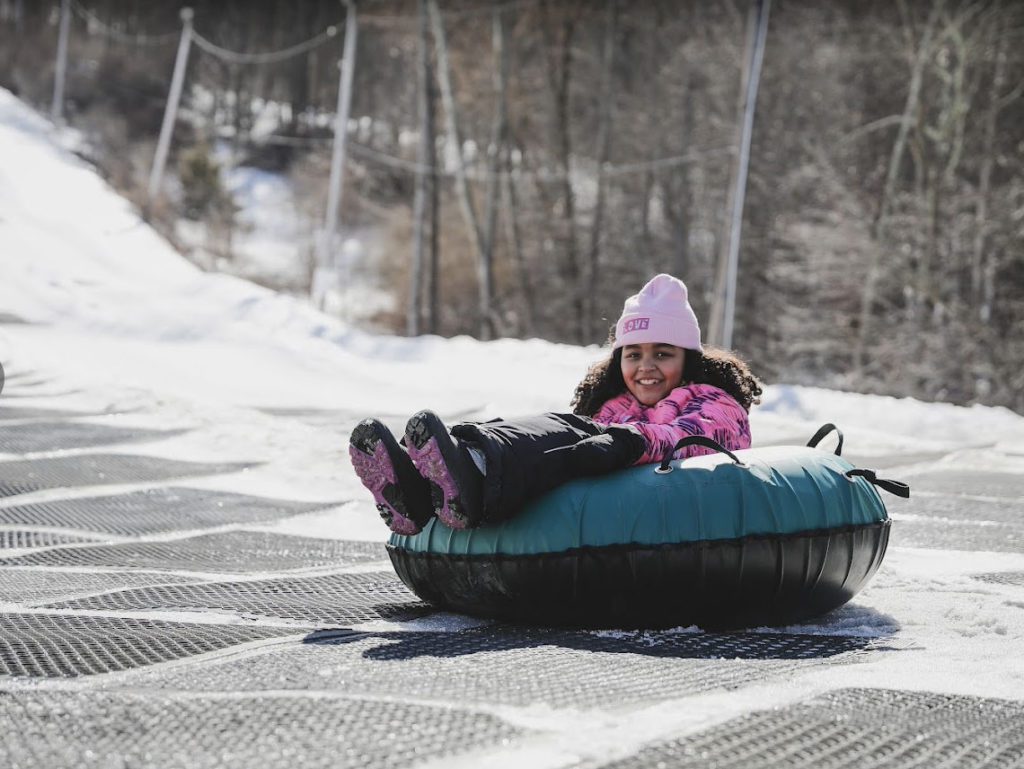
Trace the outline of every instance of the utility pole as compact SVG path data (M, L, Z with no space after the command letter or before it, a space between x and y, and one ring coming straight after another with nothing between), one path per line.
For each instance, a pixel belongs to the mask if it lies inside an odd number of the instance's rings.
M734 183L731 192L731 217L725 259L721 262L715 289L709 335L715 344L727 349L732 347L739 256L745 195L749 167L751 138L767 33L770 7L770 0L753 0L750 13L752 24L748 38L747 68L744 79L742 120L734 171Z
M343 57L339 64L340 70L338 103L335 120L332 159L324 226L319 242L311 289L311 295L315 305L323 308L329 281L336 278L334 258L339 212L343 187L347 142L347 129L349 119L357 37L357 22L355 6L353 0L344 0L347 7Z
M67 53L71 13L70 0L62 0L61 4L58 47L55 71L54 88L51 109L51 117L54 122L62 121L65 87L65 83L67 64Z
M181 9L180 16L183 25L168 99L149 181L147 197L147 206L155 202L159 191L166 163L183 86L192 38L193 10L187 7Z

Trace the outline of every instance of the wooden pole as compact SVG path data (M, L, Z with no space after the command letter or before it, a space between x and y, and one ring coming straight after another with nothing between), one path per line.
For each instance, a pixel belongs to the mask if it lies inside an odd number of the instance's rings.
M721 261L714 297L709 337L713 343L724 348L731 348L734 325L736 287L738 280L738 263L741 241L743 212L750 157L750 148L755 110L766 40L770 7L770 0L754 0L751 9L752 29L748 38L749 54L746 58L747 69L743 81L743 93L742 120L734 169L734 180L730 195L731 205L730 226L725 247L725 258Z
M737 191L732 217L728 266L728 278L726 286L725 315L723 329L722 346L727 349L732 347L739 255L745 197L750 158L750 149L755 111L765 48L770 7L770 0L758 0L759 7L757 33L751 72L748 82L746 99Z
M746 177L750 168L751 138L754 132L754 111L760 82L765 40L768 33L768 15L770 0L752 0L749 20L749 33L744 48L740 111L741 117L736 139L736 152L729 191L729 228L723 247L712 297L711 321L709 325L708 338L714 344L727 348L732 346L732 336L736 302L736 285L739 268L739 249L742 231L744 201L746 193Z
M326 283L334 269L333 258L343 187L347 145L347 132L351 103L351 96L357 39L357 20L354 2L348 1L343 55L340 65L338 104L335 118L332 160L324 227L320 240L313 283L313 299L315 304L322 308L326 297Z
M147 197L147 203L152 204L158 196L166 163L185 77L192 37L193 11L187 7L181 9L180 16L183 25L168 99L149 181Z

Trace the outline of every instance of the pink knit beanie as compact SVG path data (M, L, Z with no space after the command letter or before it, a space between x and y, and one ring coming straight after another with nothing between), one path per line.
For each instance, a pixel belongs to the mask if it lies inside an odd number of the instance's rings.
M700 327L695 314L688 301L688 293L685 284L675 277L665 274L659 274L650 280L639 293L628 298L625 302L622 314L616 325L614 349L631 344L654 343L665 343L688 349L702 351Z

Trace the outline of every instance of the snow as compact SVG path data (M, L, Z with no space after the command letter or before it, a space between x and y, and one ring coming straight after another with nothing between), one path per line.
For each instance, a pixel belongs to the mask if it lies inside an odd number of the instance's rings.
M927 403L911 398L902 398L831 391L820 388L777 385L768 390L758 413L804 424L812 430L826 420L845 427L845 434L858 437L858 454L871 454L883 446L922 451L946 449L950 447L992 447L1003 441L1011 441L1020 437L1022 418L1007 408L976 405L967 408L946 403ZM873 445L872 437L883 440L883 445ZM863 425L865 414L871 414L867 427Z
M566 408L574 385L603 351L532 340L413 339L367 333L317 311L304 302L227 275L204 273L185 261L88 167L63 147L51 124L0 89L0 312L17 315L30 323L0 326L0 359L8 373L37 372L54 380L39 389L54 396L19 400L23 405L117 412L91 420L116 425L191 429L167 440L132 447L130 451L177 459L260 463L241 473L189 480L189 485L271 496L337 502L335 507L259 528L314 537L384 539L386 532L347 462L346 433L364 415L377 415L398 426L412 411L429 406L445 416L482 419ZM876 640L888 649L859 664L826 666L775 685L699 695L631 714L606 714L581 721L536 709L502 709L502 717L543 725L551 739L496 756L464 758L450 765L562 765L572 757L620 755L670 728L702 728L752 708L778 705L841 686L880 686L1024 699L1024 601L1018 588L971 579L975 573L1024 570L1024 555L903 548L895 535L882 568L870 585L849 604L821 619L791 629L804 633L843 634ZM835 422L845 430L847 451L862 456L924 451L949 452L942 463L1020 473L1024 492L1024 418L1005 409L956 406L774 383L751 416L755 443L806 440L821 423ZM386 627L457 630L477 624L466 617L442 616ZM279 200L286 193L265 179L253 179L252 196ZM895 520L900 521L902 500L885 498ZM88 492L59 490L33 494L33 499Z

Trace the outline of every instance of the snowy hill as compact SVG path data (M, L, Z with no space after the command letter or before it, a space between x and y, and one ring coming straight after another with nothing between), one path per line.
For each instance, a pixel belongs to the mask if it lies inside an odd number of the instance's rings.
M55 143L53 126L5 91L0 91L0 251L3 261L0 309L46 326L46 344L17 351L24 363L44 367L58 361L66 374L97 383L117 382L226 405L407 412L428 404L442 412L490 415L565 409L575 383L601 350L511 339L482 344L471 339L403 338L368 335L322 314L303 303L229 276L199 272L156 235L94 171ZM1024 435L1024 419L1005 409L963 408L778 385L767 392L764 405L754 412L755 440L773 440L830 420L843 423L848 431L866 430L864 451L883 451L907 438L927 446L988 443Z
M566 409L573 387L601 351L531 340L412 339L366 334L297 301L234 278L198 271L172 250L90 168L61 147L51 125L5 91L0 91L0 313L26 322L0 325L0 358L9 374L38 371L55 383L24 403L109 412L96 423L166 428L191 427L190 432L138 450L166 458L261 462L248 472L197 482L211 488L345 502L344 514L309 514L267 528L319 537L382 539L386 533L349 467L345 448L348 429L363 415L375 414L398 426L410 412L429 405L444 415L477 418ZM838 686L900 687L1024 699L1024 617L1019 599L999 587L969 580L972 572L1024 569L1024 554L992 552L902 546L897 529L885 565L871 586L848 607L803 631L891 636L900 652L810 675L772 692L757 689L707 702L716 711L692 723L725 718L752 706L785 701ZM822 422L835 422L845 430L849 455L885 458L892 476L909 478L935 466L1024 474L1024 418L1004 409L954 406L775 384L752 415L755 444L807 439ZM899 500L887 499L896 520L912 521ZM659 717L686 717L678 706Z

